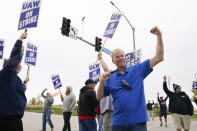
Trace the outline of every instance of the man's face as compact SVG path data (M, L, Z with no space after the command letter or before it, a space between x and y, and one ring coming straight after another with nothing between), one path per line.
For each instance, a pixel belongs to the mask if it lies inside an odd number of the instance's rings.
M88 87L94 89L95 88L95 84L94 83L90 83L89 85L88 83Z
M67 87L65 94L68 95L70 94L70 89L71 88Z
M181 88L177 88L175 91L176 93L180 93L181 92Z
M46 94L48 98L49 96L50 98L51 94L49 92Z
M19 64L16 71L17 75L21 70L22 68L20 64Z
M163 100L163 97L160 97L160 100Z
M116 50L115 52L114 50L112 57L112 61L118 68L121 67L125 67L126 63L125 56L124 57L124 52L120 50Z

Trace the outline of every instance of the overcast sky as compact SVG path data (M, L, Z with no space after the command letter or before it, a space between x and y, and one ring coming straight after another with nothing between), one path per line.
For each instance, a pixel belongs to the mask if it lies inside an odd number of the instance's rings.
M35 43L38 47L38 56L36 66L31 68L30 75L30 80L26 94L28 101L42 92L43 88L47 88L53 93L58 91L57 89L55 92L50 75L59 74L63 85L62 92L64 92L67 85L72 86L75 94L78 96L80 88L83 86L85 81L88 77L89 70L88 66L95 62L97 54L94 50L94 48L79 40L75 40L61 35L60 29L62 22L62 17L71 18L71 25L79 30L79 37L82 33L82 17L85 16L85 19L83 29L83 38L93 43L95 40L95 36L102 37L104 41L103 35L112 14L118 10L110 4L110 0L58 0L54 1L50 0L42 0L38 26L37 28L28 29L28 38L24 42L25 48L27 42ZM156 25L162 30L165 52L164 61L155 67L153 72L146 78L144 83L145 87L145 93L146 99L156 100L156 96L158 91L162 96L166 96L162 89L163 75L165 74L171 77L171 83L178 83L191 98L193 94L191 93L192 81L195 80L195 73L197 73L197 57L196 53L197 47L197 19L196 14L197 10L196 6L197 4L196 0L112 0L124 13L136 30L135 34L136 44L136 49L142 48L142 61L151 58L155 55L156 43L156 37L150 33L150 29ZM23 31L17 31L18 23L23 0L1 0L0 3L1 6L0 11L0 39L5 39L4 58L8 58L11 50L16 40ZM122 17L112 39L108 39L105 47L111 50L117 48L121 48L127 53L133 51L132 36L132 31L126 20ZM109 55L103 53L103 58L109 66L110 69L115 69L115 67L112 63ZM24 63L24 57L22 63L23 68L21 73L19 74L22 79L25 79L27 67ZM57 104L61 103L58 95L55 99Z

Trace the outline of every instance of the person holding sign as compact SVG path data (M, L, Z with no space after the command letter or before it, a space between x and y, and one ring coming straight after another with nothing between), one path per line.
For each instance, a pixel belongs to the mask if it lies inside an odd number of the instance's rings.
M173 84L173 86L174 92L168 90L167 85L167 79L165 75L163 78L163 89L165 92L169 97L169 110L172 114L173 119L176 127L177 129L177 131L181 131L181 127L182 129L183 127L184 131L189 131L189 130L191 126L191 117L193 114L193 106L190 99L186 93L182 91L180 86L176 84Z
M4 60L3 68L0 72L0 130L9 131L23 131L23 124L21 119L22 119L26 105L27 101L25 94L26 89L26 85L29 81L29 77L27 77L23 83L21 79L18 75L18 74L21 70L21 65L20 65L22 58L23 54L22 47L22 40L27 37L27 33L25 32L23 33L22 33L18 40L16 42L13 48L9 59L8 60Z
M74 106L76 103L76 97L72 91L72 87L68 86L67 86L64 98L62 94L60 94L61 101L63 102L62 107L63 112L64 124L62 131L71 131L70 120Z
M100 100L104 97L109 96L111 93L113 100L113 105L114 109L112 121L112 131L131 131L129 130L136 131L147 131L146 123L148 119L146 110L146 106L144 92L144 86L143 82L146 77L152 72L152 68L162 61L164 56L164 50L162 38L162 34L158 27L153 27L150 32L157 36L157 42L156 53L154 57L143 62L138 64L136 64L130 67L126 67L126 62L125 58L124 51L120 49L114 49L111 56L113 64L115 64L117 68L116 72L112 74L109 72L103 73L100 78L99 86L97 92L97 99Z
M52 105L54 101L54 99L50 92L46 92L48 93L45 95L44 94L47 89L46 87L42 92L41 95L44 99L43 113L42 122L42 130L39 131L46 131L46 123L47 121L51 129L51 131L54 131L54 127L52 122L51 119L52 109Z
M113 108L112 103L113 99L112 101L112 96L110 95L111 96L107 96L102 99L101 98L100 104L102 119L103 131L111 131L112 129L112 124ZM108 72L109 70L108 66L107 65L102 58L102 52L99 52L97 56L97 57L100 62L102 69L103 67L104 72Z

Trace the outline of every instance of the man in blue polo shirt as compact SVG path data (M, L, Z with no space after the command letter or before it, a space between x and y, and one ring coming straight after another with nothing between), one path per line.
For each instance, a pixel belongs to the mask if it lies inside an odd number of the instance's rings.
M101 75L99 87L97 93L97 99L99 100L106 96L112 95L113 99L113 105L114 109L112 121L112 131L147 131L146 124L146 122L148 119L146 111L146 106L144 92L144 86L143 82L146 77L152 72L152 68L160 62L163 61L164 50L163 45L162 39L162 35L158 27L153 27L150 32L157 36L157 44L156 53L154 57L143 62L139 64L137 64L128 68L126 66L124 51L120 49L115 49L112 53L112 62L116 65L117 69L115 73L111 74L110 72L107 72Z

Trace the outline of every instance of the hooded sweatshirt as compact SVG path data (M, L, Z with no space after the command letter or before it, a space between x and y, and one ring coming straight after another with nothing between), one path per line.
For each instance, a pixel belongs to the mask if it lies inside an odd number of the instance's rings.
M72 89L72 87L68 87L70 88L70 92L69 95L65 95L64 98L63 102L62 107L63 112L72 112L75 104L76 102L76 97L73 92Z
M96 94L95 91L87 86L85 86L81 88L80 91L79 99L78 108L78 115L94 116L96 115L95 111L96 105L97 107L98 102L96 98Z
M44 92L47 90L44 90L41 94L41 95L44 99L43 111L51 111L52 109L52 105L54 101L54 99L51 95L50 97L44 95Z
M167 87L167 85L165 81L163 84L163 88L165 92L169 97L170 98L169 103L169 112L174 113L185 115L192 115L193 113L193 106L190 99L186 93L184 92L177 93L169 91Z

